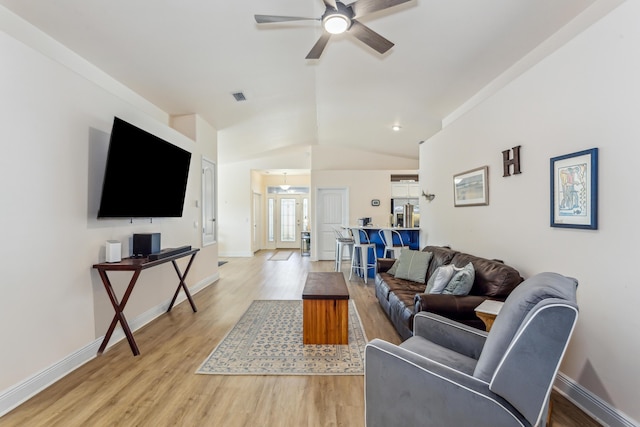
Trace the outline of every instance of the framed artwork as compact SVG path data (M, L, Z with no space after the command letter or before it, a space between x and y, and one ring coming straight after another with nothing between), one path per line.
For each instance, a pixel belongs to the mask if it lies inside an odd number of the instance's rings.
M489 205L488 170L488 166L484 166L479 168L455 175L453 176L454 188L454 207Z
M550 159L550 226L557 227L588 229L597 229L597 190L598 148L591 149L556 157Z
M371 202L371 206L380 206L380 200L378 199L372 199Z

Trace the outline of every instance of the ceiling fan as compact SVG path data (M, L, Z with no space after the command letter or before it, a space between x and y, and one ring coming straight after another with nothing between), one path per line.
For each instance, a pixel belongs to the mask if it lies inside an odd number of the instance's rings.
M410 1L408 0L359 0L347 5L338 0L323 0L326 7L324 14L319 18L313 18L266 15L254 15L256 22L260 24L304 20L316 20L322 22L323 33L307 55L305 59L319 59L331 36L337 34L348 32L367 45L382 54L389 50L394 44L358 21L358 19L368 14L392 7Z

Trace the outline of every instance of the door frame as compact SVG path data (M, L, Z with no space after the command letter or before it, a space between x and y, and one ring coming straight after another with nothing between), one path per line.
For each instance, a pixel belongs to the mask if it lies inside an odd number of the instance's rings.
M342 210L341 219L342 225L350 226L349 221L349 206L350 196L348 187L316 187L314 194L314 211L313 232L312 236L317 236L312 239L312 254L311 259L314 261L318 261L321 250L326 248L321 248L321 231L323 227L320 222L323 218L321 211L322 207L320 202L321 198L320 196L323 191L339 191L342 195L343 208Z
M252 222L253 220L252 229L252 252L255 253L264 248L264 239L263 224L265 223L263 210L264 211L263 195L255 191L252 196Z
M201 194L202 198L201 205L201 238L203 247L217 243L218 230L217 225L217 166L215 162L203 156L201 157ZM207 223L212 222L211 233L207 233ZM210 210L211 217L207 216ZM211 169L211 174L206 172ZM208 193L207 189L211 190Z
M300 243L302 227L302 202L304 198L308 198L308 195L304 194L277 194L275 197L276 202L275 207L276 233L275 244L277 249L295 249L300 248ZM280 238L282 231L281 214L282 216L281 207L281 199L291 199L295 200L295 217L296 221L294 235L294 242L284 242L280 240Z
M301 244L301 233L303 230L303 200L307 199L310 207L310 193L275 194L267 193L264 203L265 208L264 221L265 226L264 231L265 238L264 243L264 248L271 250L280 249L299 249ZM280 240L281 225L280 218L280 202L282 198L296 199L296 222L295 241L282 243ZM274 240L270 241L268 237L269 221L268 209L270 200L274 201L273 212L274 223L273 224ZM308 215L312 216L310 210Z

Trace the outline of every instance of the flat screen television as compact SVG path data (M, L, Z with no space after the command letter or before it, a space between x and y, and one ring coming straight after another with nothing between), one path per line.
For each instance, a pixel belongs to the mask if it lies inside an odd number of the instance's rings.
M107 158L98 218L143 218L182 217L190 163L191 153L143 130L117 117L114 117Z

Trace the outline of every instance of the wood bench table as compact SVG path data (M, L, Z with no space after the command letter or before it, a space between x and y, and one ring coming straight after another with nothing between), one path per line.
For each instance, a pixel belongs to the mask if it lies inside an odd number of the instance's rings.
M307 277L302 295L303 303L303 344L348 344L348 311L349 293L342 272L310 272Z

